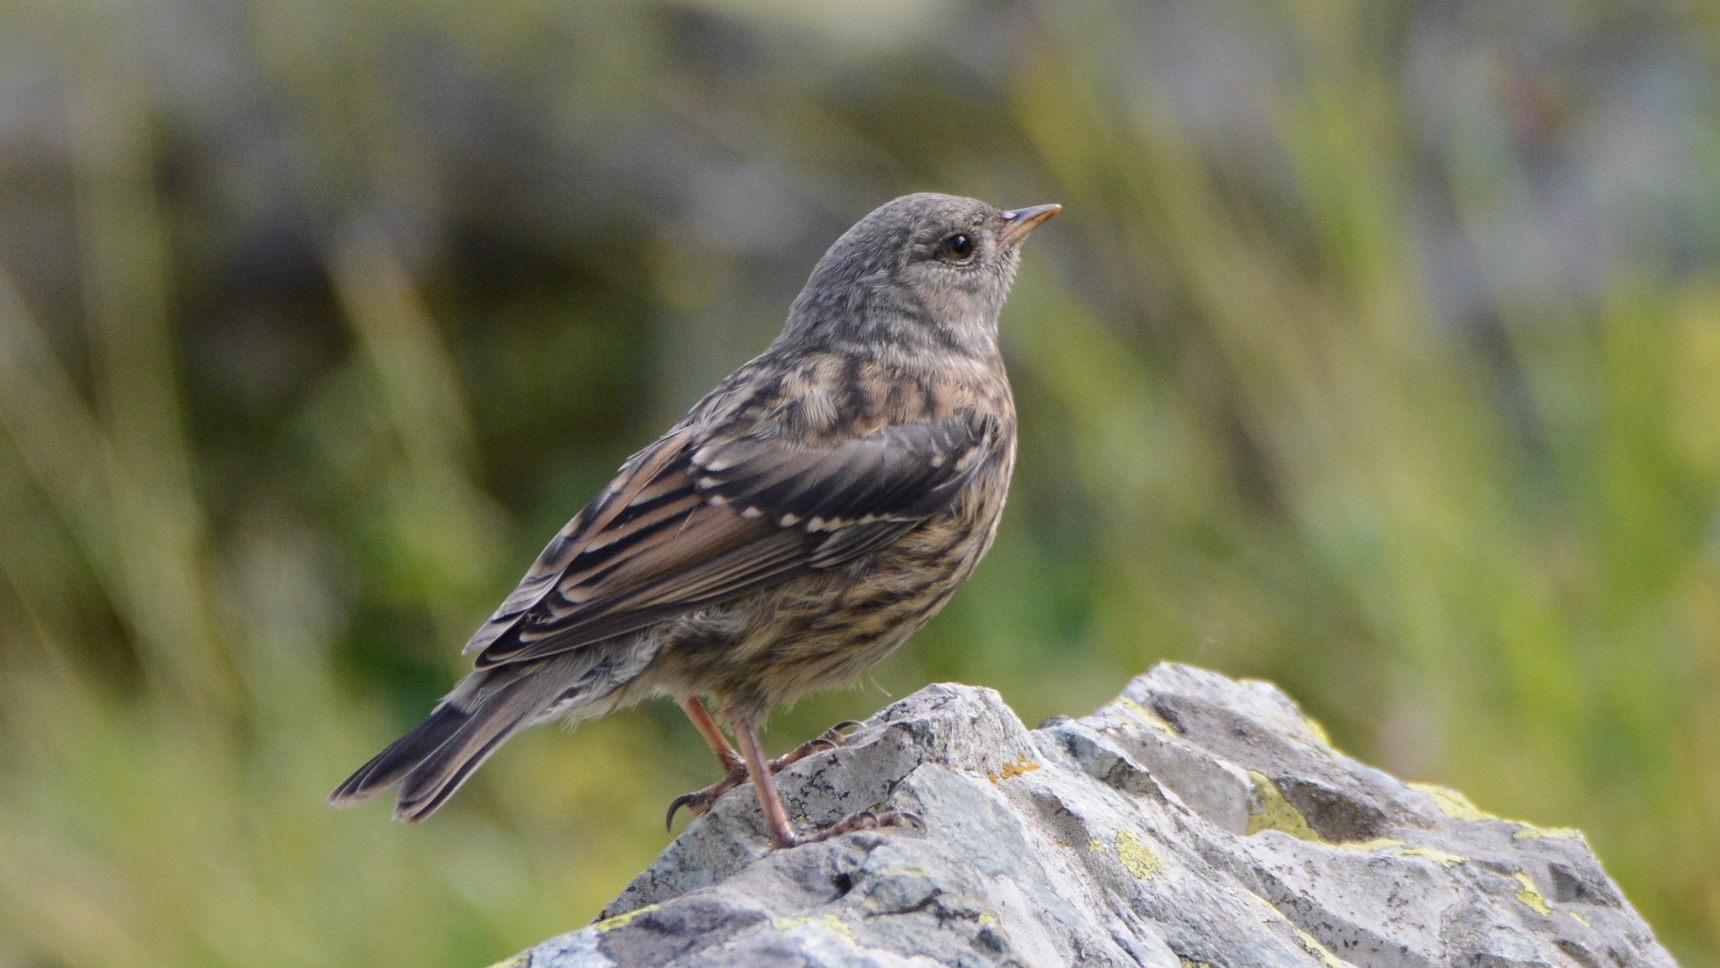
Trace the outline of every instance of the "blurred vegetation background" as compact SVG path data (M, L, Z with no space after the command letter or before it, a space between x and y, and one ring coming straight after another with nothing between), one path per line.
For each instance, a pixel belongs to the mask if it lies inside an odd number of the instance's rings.
M659 821L670 798L716 778L704 745L670 705L517 738L430 824L390 825L384 805L332 814L321 799L347 772L423 714L465 668L457 649L552 533L630 453L772 337L812 262L859 215L899 192L939 190L1066 209L1032 244L1004 322L1024 426L1020 468L997 548L949 610L857 690L820 697L776 718L768 742L778 750L939 678L996 686L1026 719L1085 713L1158 658L1278 680L1354 754L1409 778L1448 782L1499 814L1579 827L1685 965L1720 966L1720 13L1713 3L1279 0L885 1L0 0L0 967L481 965L585 921L667 842Z

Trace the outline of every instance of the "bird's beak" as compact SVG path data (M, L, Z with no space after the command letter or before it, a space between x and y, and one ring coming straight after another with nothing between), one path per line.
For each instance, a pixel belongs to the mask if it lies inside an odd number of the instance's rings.
M1005 227L999 237L1000 244L1005 247L1014 246L1022 240L1035 228L1057 214L1061 209L1060 204L1045 204L1003 212Z

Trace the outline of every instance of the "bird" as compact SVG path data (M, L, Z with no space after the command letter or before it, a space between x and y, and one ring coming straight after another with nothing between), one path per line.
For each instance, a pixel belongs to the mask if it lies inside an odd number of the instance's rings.
M972 198L920 192L888 201L860 219L818 260L775 341L713 389L664 435L629 458L608 486L555 535L515 588L467 643L475 667L421 722L343 781L327 800L334 808L357 804L398 785L394 819L415 823L434 813L509 738L528 725L599 717L657 695L674 698L715 753L725 777L714 785L674 800L666 823L684 806L697 815L750 778L774 848L787 848L859 829L924 824L907 811L865 810L809 835L793 829L772 778L787 763L842 743L854 723L841 723L776 760L766 758L757 733L771 710L814 690L850 684L938 613L993 543L1016 458L1016 413L999 343L999 316L1019 266L1021 241L1061 209L1054 204L1002 210ZM741 747L737 753L717 723L719 717Z

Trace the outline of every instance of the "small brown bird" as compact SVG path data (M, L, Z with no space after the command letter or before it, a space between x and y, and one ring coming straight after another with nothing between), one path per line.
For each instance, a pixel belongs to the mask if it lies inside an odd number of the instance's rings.
M434 813L507 738L529 724L598 717L653 695L673 695L716 753L725 779L674 802L699 814L751 775L777 848L867 827L919 822L909 814L865 811L807 838L794 833L771 778L787 763L842 742L843 723L778 760L766 760L756 732L771 708L816 689L850 683L930 619L972 572L994 538L1015 459L1017 418L998 343L998 317L1017 268L1021 240L1061 209L1053 204L1004 212L973 199L917 193L885 203L844 234L821 259L791 308L783 332L766 351L724 380L663 437L627 460L612 483L551 541L517 587L468 643L476 667L421 723L350 776L328 799L333 807L355 804L400 784L394 817L412 823ZM699 697L711 699L745 754L731 748Z

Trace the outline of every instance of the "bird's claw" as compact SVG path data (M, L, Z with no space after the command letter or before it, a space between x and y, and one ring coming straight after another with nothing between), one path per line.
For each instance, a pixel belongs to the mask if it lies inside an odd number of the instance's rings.
M845 745L850 732L859 730L864 724L858 721L846 720L835 724L820 735L819 739L830 742L836 746Z
M927 828L923 819L911 811L888 809L867 809L848 816L815 834L795 837L795 845L818 843L851 832L889 827L905 827L925 832Z
M665 831L672 831L673 821L680 809L684 807L691 809L700 799L699 793L689 793L676 797L669 806L665 818ZM696 810L693 815L698 815Z
M673 820L678 811L684 807L695 817L709 811L721 797L747 780L748 775L744 766L729 769L722 780L706 788L679 796L670 804L665 819L665 828L672 831Z

